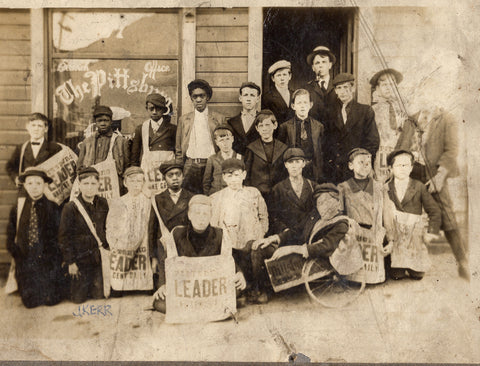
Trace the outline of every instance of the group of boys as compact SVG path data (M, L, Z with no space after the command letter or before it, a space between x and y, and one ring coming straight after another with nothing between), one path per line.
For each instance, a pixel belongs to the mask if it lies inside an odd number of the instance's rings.
M319 45L306 59L317 76L304 89L288 90L292 67L288 61L281 60L270 67L269 73L274 85L262 99L263 108L258 114L256 109L261 97L261 88L252 82L243 83L238 92L243 111L229 120L207 107L214 92L208 82L198 78L187 85L194 111L180 117L176 126L170 122L167 99L161 94L148 94L145 107L151 117L136 128L131 153L125 139L112 129L112 110L108 107L96 105L93 115L98 130L80 144L77 164L80 194L77 199L64 205L62 213L45 204L45 197L38 192L50 180L43 171L35 168L61 149L56 143L44 141L49 119L40 114L33 114L26 126L32 139L16 150L6 169L21 186L26 203L12 211L9 227L8 247L17 264L16 275L20 293L26 306L56 303L61 298L55 295L67 292L54 289L69 286L70 297L75 303L104 296L100 250L109 248L105 233L105 223L109 208L106 200L98 196L99 174L93 166L110 156L115 160L119 182L133 172L129 166L141 166L149 153L162 152L164 158L159 167L168 189L154 197L148 225L149 254L155 274L155 309L165 312L165 229L172 233L180 256L206 256L218 254L224 236L231 241L237 272L235 283L241 299L256 303L268 302L268 288L264 260L297 253L306 258L327 258L337 249L349 227L342 214L352 217L367 229L373 226L373 190L372 163L383 141L379 138L380 122L374 119L379 108L363 105L354 101L354 76L343 72L331 80L330 73L336 58L328 48ZM417 119L400 121L391 101L387 101L389 109L387 121L398 141L390 150L386 161L393 175L385 195L398 211L420 215L423 207L429 215L429 233L436 235L441 227L454 251L461 277L469 277L466 253L454 218L445 178L456 175L456 146L453 122L438 108L422 112ZM388 68L372 77L372 85L381 99L385 82L391 90L401 79L397 71ZM396 266L391 273L391 278L422 278L424 272ZM384 250L385 255L391 252L396 228L385 217L388 243ZM43 299L37 300L38 285L52 279L53 290L42 292ZM36 207L53 211L47 216L59 219L42 221ZM48 249L56 259L36 268L37 258L49 258ZM32 285L31 279L42 271L45 281ZM28 228L27 233L20 234L19 227ZM128 188L121 184L123 193Z

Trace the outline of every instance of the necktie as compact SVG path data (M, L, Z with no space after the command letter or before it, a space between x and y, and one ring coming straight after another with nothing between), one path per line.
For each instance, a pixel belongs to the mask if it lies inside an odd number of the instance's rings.
M34 203L33 202L31 207L30 214L30 219L28 231L28 244L31 248L32 247L39 242L38 222L38 218L36 208Z
M303 140L307 140L307 132L305 126L305 121L303 120L302 119L300 125L301 131L300 138Z
M321 89L324 91L326 91L325 85L325 81L323 79L321 82Z
M389 106L389 121L390 127L392 130L396 130L397 129L396 116L394 108L391 102L390 101L388 102Z

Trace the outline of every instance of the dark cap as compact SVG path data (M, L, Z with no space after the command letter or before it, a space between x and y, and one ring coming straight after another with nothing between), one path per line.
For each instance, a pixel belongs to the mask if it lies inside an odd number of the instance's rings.
M125 178L132 175L139 174L144 174L144 172L142 168L137 166L131 166L126 169L123 175L124 179Z
M348 73L340 73L334 78L333 83L334 86L347 82L354 82L355 80L354 76L352 74Z
M47 175L45 171L37 168L31 167L25 170L19 177L19 181L24 184L26 177L31 176L36 176L40 177L47 183L51 183L53 180L49 177Z
M243 88L250 88L254 89L258 91L258 95L262 94L261 93L261 88L256 83L252 82L246 82L242 83L239 89L239 92L241 95Z
M183 171L183 165L179 163L176 160L172 159L174 160L170 160L161 164L159 169L160 169L161 174L164 175L169 171L173 169L179 169Z
M332 63L333 64L335 64L336 60L336 58L334 54L330 51L330 49L324 46L318 46L307 56L307 60L306 58L308 64L311 65L313 64L313 60L316 55L327 55Z
M113 114L113 113L110 107L106 106L98 105L94 107L93 117L96 117L102 115L106 115L112 118Z
M317 186L314 190L313 197L315 200L320 196L325 193L329 193L333 196L339 196L339 191L337 187L333 184L331 183L325 183Z
M353 148L348 154L348 158L349 162L352 162L356 156L361 155L371 155L371 153L367 150L363 148Z
M165 97L160 94L156 93L151 93L153 94L149 94L146 98L146 103L150 102L152 104L157 107L160 107L168 110L167 102L165 98Z
M92 166L88 167L83 167L79 169L77 174L79 179L80 180L89 176L97 176L95 177L99 178L99 172Z
M387 74L391 74L395 79L396 83L399 84L403 79L403 75L398 71L394 69L390 68L386 69L384 69L375 73L373 77L370 79L370 83L372 87L376 87L378 83L378 79L383 75Z
M216 131L221 130L227 130L231 132L233 136L233 130L231 126L225 123L223 124L217 125L214 130L214 135Z
M235 158L231 158L223 161L221 165L222 169L222 173L227 173L232 172L237 170L241 170L243 171L246 169L243 161Z
M206 81L202 79L195 79L189 83L187 87L189 92L190 97L191 96L194 89L200 88L203 89L206 93L209 100L212 96L213 92L211 87L209 83Z
M305 160L305 155L303 150L299 148L288 148L283 155L283 160L285 163L293 159L301 159Z
M412 162L414 158L414 156L411 151L405 150L396 150L392 152L387 156L387 164L388 166L392 166L393 164L394 158L399 155L404 154L410 155Z

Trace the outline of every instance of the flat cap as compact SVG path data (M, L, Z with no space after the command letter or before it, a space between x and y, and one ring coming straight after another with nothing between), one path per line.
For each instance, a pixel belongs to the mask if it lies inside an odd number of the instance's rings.
M126 169L123 175L124 179L125 178L132 175L139 174L144 174L144 172L142 168L137 166L131 166Z
M159 169L160 169L161 174L164 175L169 171L173 169L178 169L183 170L183 166L182 164L177 162L177 161L173 159L171 160L170 160L161 164Z
M94 107L93 117L96 117L102 115L108 115L111 119L113 115L112 109L110 107L101 105L98 105Z
M168 110L167 102L164 96L158 93L153 93L146 96L146 103L150 103L149 102L155 106L158 107L164 108Z
M236 170L240 170L244 171L246 169L243 161L239 159L234 158L230 158L223 161L221 165L222 169L222 173L227 173L232 172Z
M313 194L313 198L316 199L321 195L324 193L329 193L333 195L333 196L337 196L339 195L339 191L337 187L333 184L331 183L323 183L325 184L321 184L316 187Z
M363 148L354 148L348 153L348 157L347 155L349 161L352 162L356 156L361 155L371 155L371 153L367 150Z
M387 164L388 166L392 166L393 162L395 157L399 155L404 154L410 155L410 156L413 161L414 157L414 156L412 152L408 150L396 150L392 152L387 156Z
M190 200L188 206L189 208L196 204L211 206L211 201L210 197L204 195L198 194L199 195L194 195Z
M190 97L191 96L194 89L200 88L203 89L206 93L209 100L212 97L213 93L212 89L209 83L206 81L202 79L195 79L189 83L187 87L189 92Z
M317 46L307 57L307 64L312 65L314 57L317 55L327 55L332 63L333 64L335 64L336 60L336 58L334 54L330 51L330 49L324 46Z
M33 167L28 167L19 177L19 181L24 184L26 177L31 176L36 176L40 177L47 183L51 183L53 180L49 177L47 175L45 171L44 170Z
M355 81L355 78L352 74L348 73L340 73L334 78L333 83L334 86L347 82L351 82Z
M252 82L248 81L250 82L246 82L242 83L239 89L241 95L243 88L250 88L254 89L258 91L258 95L262 94L261 93L261 88L256 83Z
M77 174L80 180L80 177L86 177L92 175L97 177L98 179L99 175L99 172L92 166L88 167L83 167L78 170Z
M284 60L280 60L271 65L268 70L268 73L271 75L275 74L276 71L287 68L287 69L291 70L291 63L288 61Z
M225 123L222 124L218 125L217 125L214 130L214 133L219 130L227 130L231 132L233 135L233 130L231 126Z
M394 77L397 84L398 84L403 80L403 76L400 72L396 70L391 68L387 68L379 71L376 73L374 75L370 80L370 83L372 87L373 87L377 86L378 82L378 80L381 76L386 74L390 74Z
M300 148L290 148L286 150L283 155L283 161L286 162L293 159L301 159L305 160L305 156L304 151Z

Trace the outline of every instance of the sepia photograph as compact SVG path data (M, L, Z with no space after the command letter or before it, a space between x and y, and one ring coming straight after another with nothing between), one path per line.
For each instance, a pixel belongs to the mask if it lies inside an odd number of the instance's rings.
M64 1L0 0L0 329L0 361L115 361L281 363L480 363L480 230L474 225L480 221L479 76L479 37L480 5L473 1L354 0L196 1Z

